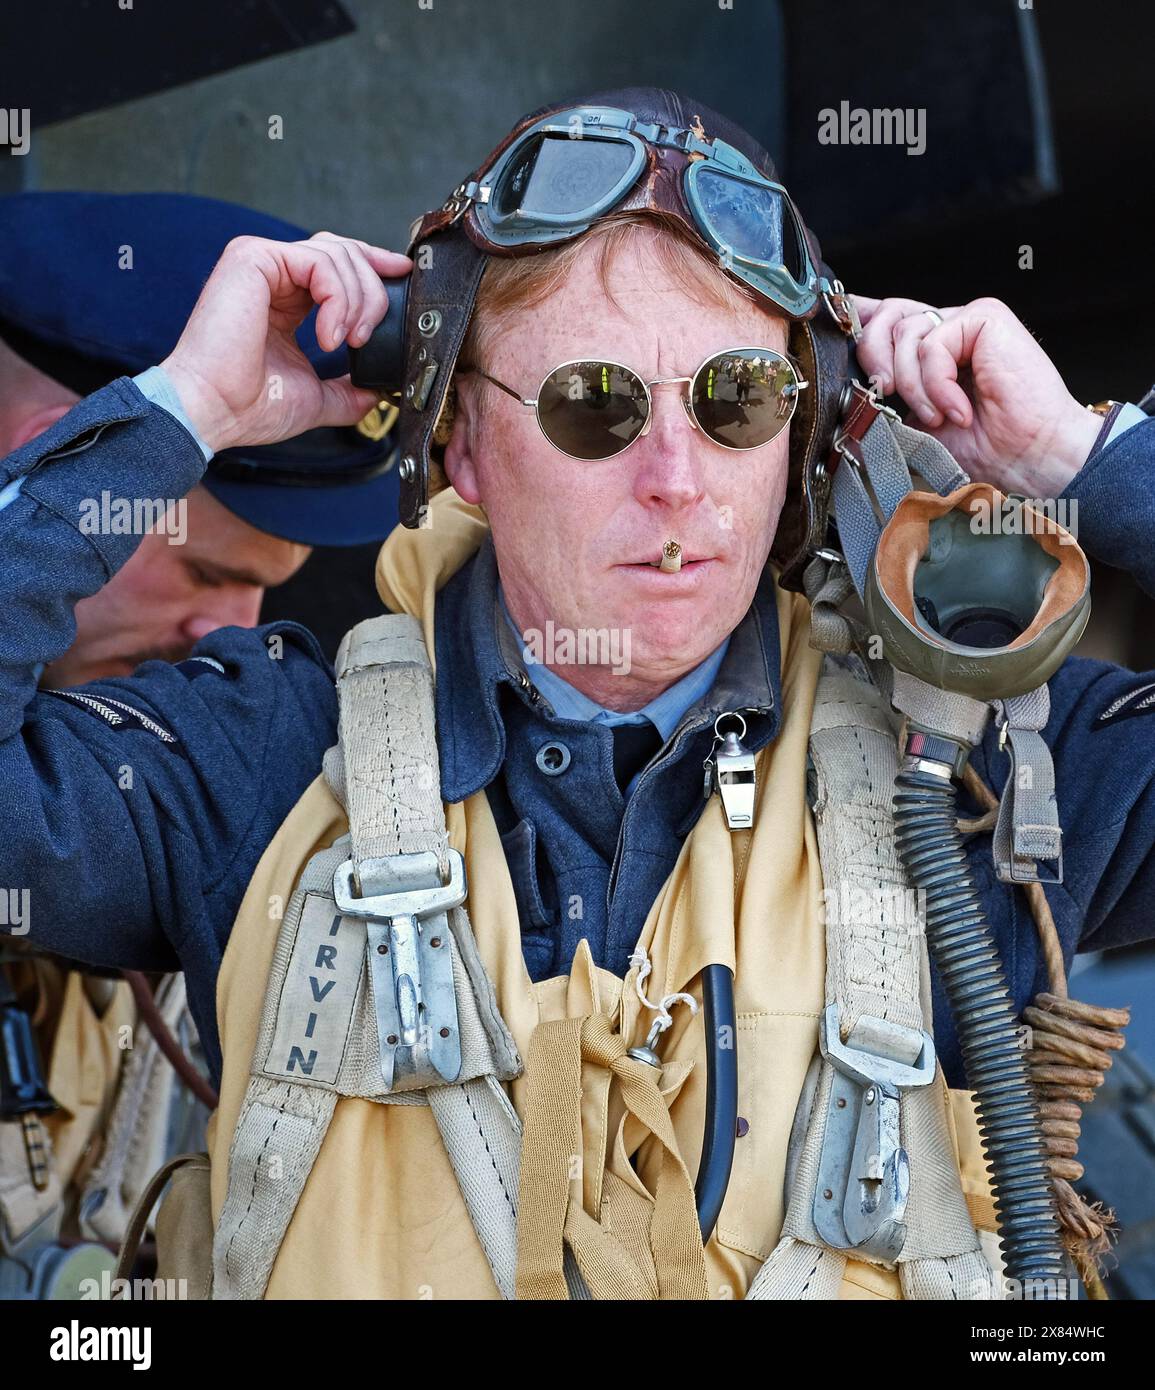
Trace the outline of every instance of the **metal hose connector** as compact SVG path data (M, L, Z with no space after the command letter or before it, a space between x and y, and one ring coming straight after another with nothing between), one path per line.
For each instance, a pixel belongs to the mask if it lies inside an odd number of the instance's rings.
M989 1162L1006 1274L1028 1299L1063 1299L1067 1290L1064 1255L1048 1168L1047 1150L1019 1036L1012 999L956 825L956 791L949 778L913 768L897 774L894 806L897 851L915 887L925 891L927 945L940 975L954 1015L968 1084L973 1089L984 1153Z

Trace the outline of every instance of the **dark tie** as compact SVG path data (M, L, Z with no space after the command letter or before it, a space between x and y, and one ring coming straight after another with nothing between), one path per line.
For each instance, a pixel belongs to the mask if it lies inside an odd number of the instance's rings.
M642 723L619 724L611 726L614 743L613 756L615 777L623 794L634 776L644 767L661 747L664 741L654 724L648 718Z

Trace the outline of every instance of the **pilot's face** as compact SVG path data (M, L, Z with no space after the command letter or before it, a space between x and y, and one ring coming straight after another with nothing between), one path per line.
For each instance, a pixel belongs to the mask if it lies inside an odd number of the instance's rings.
M458 493L488 513L506 602L519 629L617 629L629 635L632 680L629 693L597 673L560 672L612 708L636 708L705 659L739 623L751 604L777 526L787 484L789 429L754 450L730 451L692 428L682 403L685 385L652 386L653 415L650 430L613 458L584 462L557 451L538 429L535 414L474 373L460 377L458 418L445 465ZM545 373L561 363L588 358L616 360L646 379L691 375L709 354L733 346L763 346L786 351L786 320L744 300L730 307L704 306L689 297L653 253L648 232L630 242L610 264L611 302L598 279L596 250L579 256L562 287L542 303L517 310L502 326L480 367L531 399ZM654 567L668 538L683 546L681 572L664 574Z

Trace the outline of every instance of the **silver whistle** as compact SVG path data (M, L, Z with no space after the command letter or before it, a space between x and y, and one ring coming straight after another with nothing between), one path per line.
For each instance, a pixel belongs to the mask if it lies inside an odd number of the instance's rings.
M753 825L756 781L754 756L741 741L746 732L746 722L737 712L724 712L715 722L715 748L707 762L705 792L707 797L715 791L719 793L728 830L749 829ZM719 726L726 720L736 721L742 728L723 732Z

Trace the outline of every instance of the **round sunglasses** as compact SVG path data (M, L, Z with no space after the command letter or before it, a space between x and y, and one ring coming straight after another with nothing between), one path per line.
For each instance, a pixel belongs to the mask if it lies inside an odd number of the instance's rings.
M616 456L650 429L653 409L650 386L677 383L689 386L681 398L691 425L723 448L741 451L765 445L790 423L801 391L809 386L784 354L762 346L725 349L706 358L693 375L644 380L631 368L610 360L582 359L562 363L545 375L535 398L527 398L479 368L459 370L476 372L527 408L534 408L541 433L558 450L581 461L603 460Z

